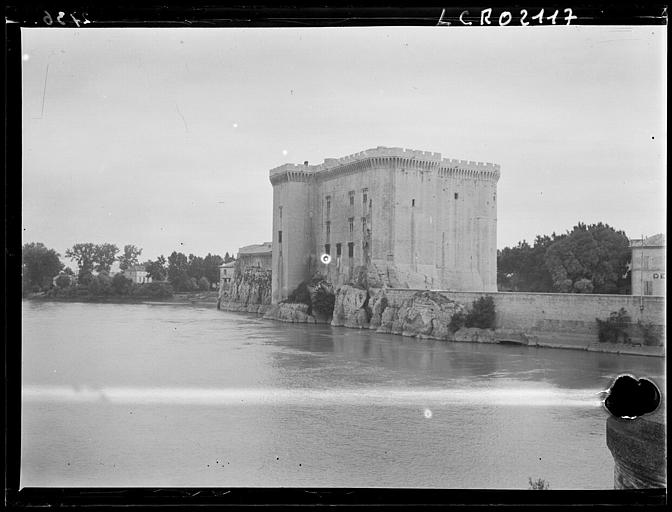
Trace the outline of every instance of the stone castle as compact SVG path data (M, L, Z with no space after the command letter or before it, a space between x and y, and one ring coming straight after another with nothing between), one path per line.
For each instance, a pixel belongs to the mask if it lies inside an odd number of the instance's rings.
M336 286L351 282L355 274L363 270L378 275L387 286L462 291L492 292L497 290L496 273L497 184L500 173L500 165L443 158L441 154L397 148L378 147L337 159L329 158L317 165L286 164L269 171L273 188L272 302L276 303L286 298L298 285L318 272Z

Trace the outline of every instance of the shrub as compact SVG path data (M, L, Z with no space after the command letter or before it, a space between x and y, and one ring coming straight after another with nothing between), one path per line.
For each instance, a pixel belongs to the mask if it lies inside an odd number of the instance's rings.
M310 306L312 305L310 292L306 283L302 281L297 287L294 291L291 292L287 299L287 303L302 303Z
M607 320L596 319L598 326L598 339L601 343L605 342L618 343L620 337L624 342L629 340L628 333L628 328L632 320L623 307L618 311L612 312Z
M169 283L161 282L153 282L151 283L143 284L134 288L132 292L132 295L139 298L145 298L158 299L169 298L173 296L173 288Z
M540 478L533 481L530 476L528 479L529 483L529 489L532 490L549 490L550 486L548 482L543 479Z
M317 290L315 294L314 303L314 309L319 313L326 316L332 316L334 308L335 300L335 295L324 288L320 286Z
M659 337L657 331L657 327L653 324L649 322L644 324L640 319L637 324L642 334L644 341L644 345L651 346L658 346L662 345Z
M131 291L133 286L133 282L129 279L125 277L122 273L117 273L112 279L111 286L113 293L120 295L128 295Z
M107 274L101 273L96 276L92 277L88 285L88 291L90 295L95 296L102 296L109 295L112 290L112 280Z
M466 316L465 321L465 327L475 327L483 329L493 329L495 325L496 314L494 302L493 298L489 296L484 296L473 302L472 307Z
M456 311L452 316L449 325L449 329L454 333L460 329L465 326L466 320L466 314L462 311Z
M202 276L198 281L198 288L202 291L208 291L210 288L210 283L208 279L204 276Z

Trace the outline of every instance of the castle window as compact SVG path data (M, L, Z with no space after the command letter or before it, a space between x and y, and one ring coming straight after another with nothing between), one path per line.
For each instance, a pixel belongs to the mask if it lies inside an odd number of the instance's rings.
M348 220L349 226L349 232L352 233L353 233L354 227L354 217L350 217Z
M279 218L282 219L282 213L283 207L281 206L279 206Z
M411 206L414 207L415 207L415 199L412 199L412 203Z
M280 231L282 230L278 231L278 243L282 243L282 231Z
M330 244L325 244L324 249L325 249L325 253L329 255L330 253Z
M330 241L331 223L332 222L327 221L326 224L326 241L328 242Z
M368 201L368 188L364 188L362 192L363 192L363 204L366 208L366 205Z
M350 205L353 206L354 206L355 191L350 191L349 193L349 197Z
M361 219L362 225L362 229L364 230L366 229L367 221L366 217L362 217Z
M349 242L348 245L348 257L351 258L353 257L354 253L354 244L353 242Z
M337 257L340 257L341 255L341 243L337 243L336 246L336 253Z
M457 192L455 193L454 194L454 198L457 199L459 198L457 197L459 197Z
M330 216L331 202L331 198L330 196L326 196L325 200L326 202L326 216L328 217Z

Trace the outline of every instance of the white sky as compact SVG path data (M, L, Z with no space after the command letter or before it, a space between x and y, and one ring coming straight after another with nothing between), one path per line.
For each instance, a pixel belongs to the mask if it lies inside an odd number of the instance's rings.
M62 253L76 242L134 244L143 248L142 260L177 251L197 254L235 252L239 246L271 240L272 189L267 171L284 163L317 163L381 145L440 152L447 157L500 163L498 248L570 228L578 222L605 222L635 238L665 231L666 87L666 27L616 27L560 26L500 28L412 27L267 29L23 29L23 243L40 241Z

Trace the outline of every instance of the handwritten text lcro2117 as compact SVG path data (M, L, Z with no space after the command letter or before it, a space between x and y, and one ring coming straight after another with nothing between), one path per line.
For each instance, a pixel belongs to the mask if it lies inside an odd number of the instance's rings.
M468 10L464 10L455 16L446 15L446 9L442 10L437 26L470 26L474 25L479 26L485 26L492 25L497 26L518 25L522 26L537 25L570 25L572 21L578 19L571 8L566 8L562 10L556 9L554 11L542 9L531 12L525 9L520 9L519 13L514 13L511 11L503 10L494 13L492 8L481 9L481 12L472 13Z

